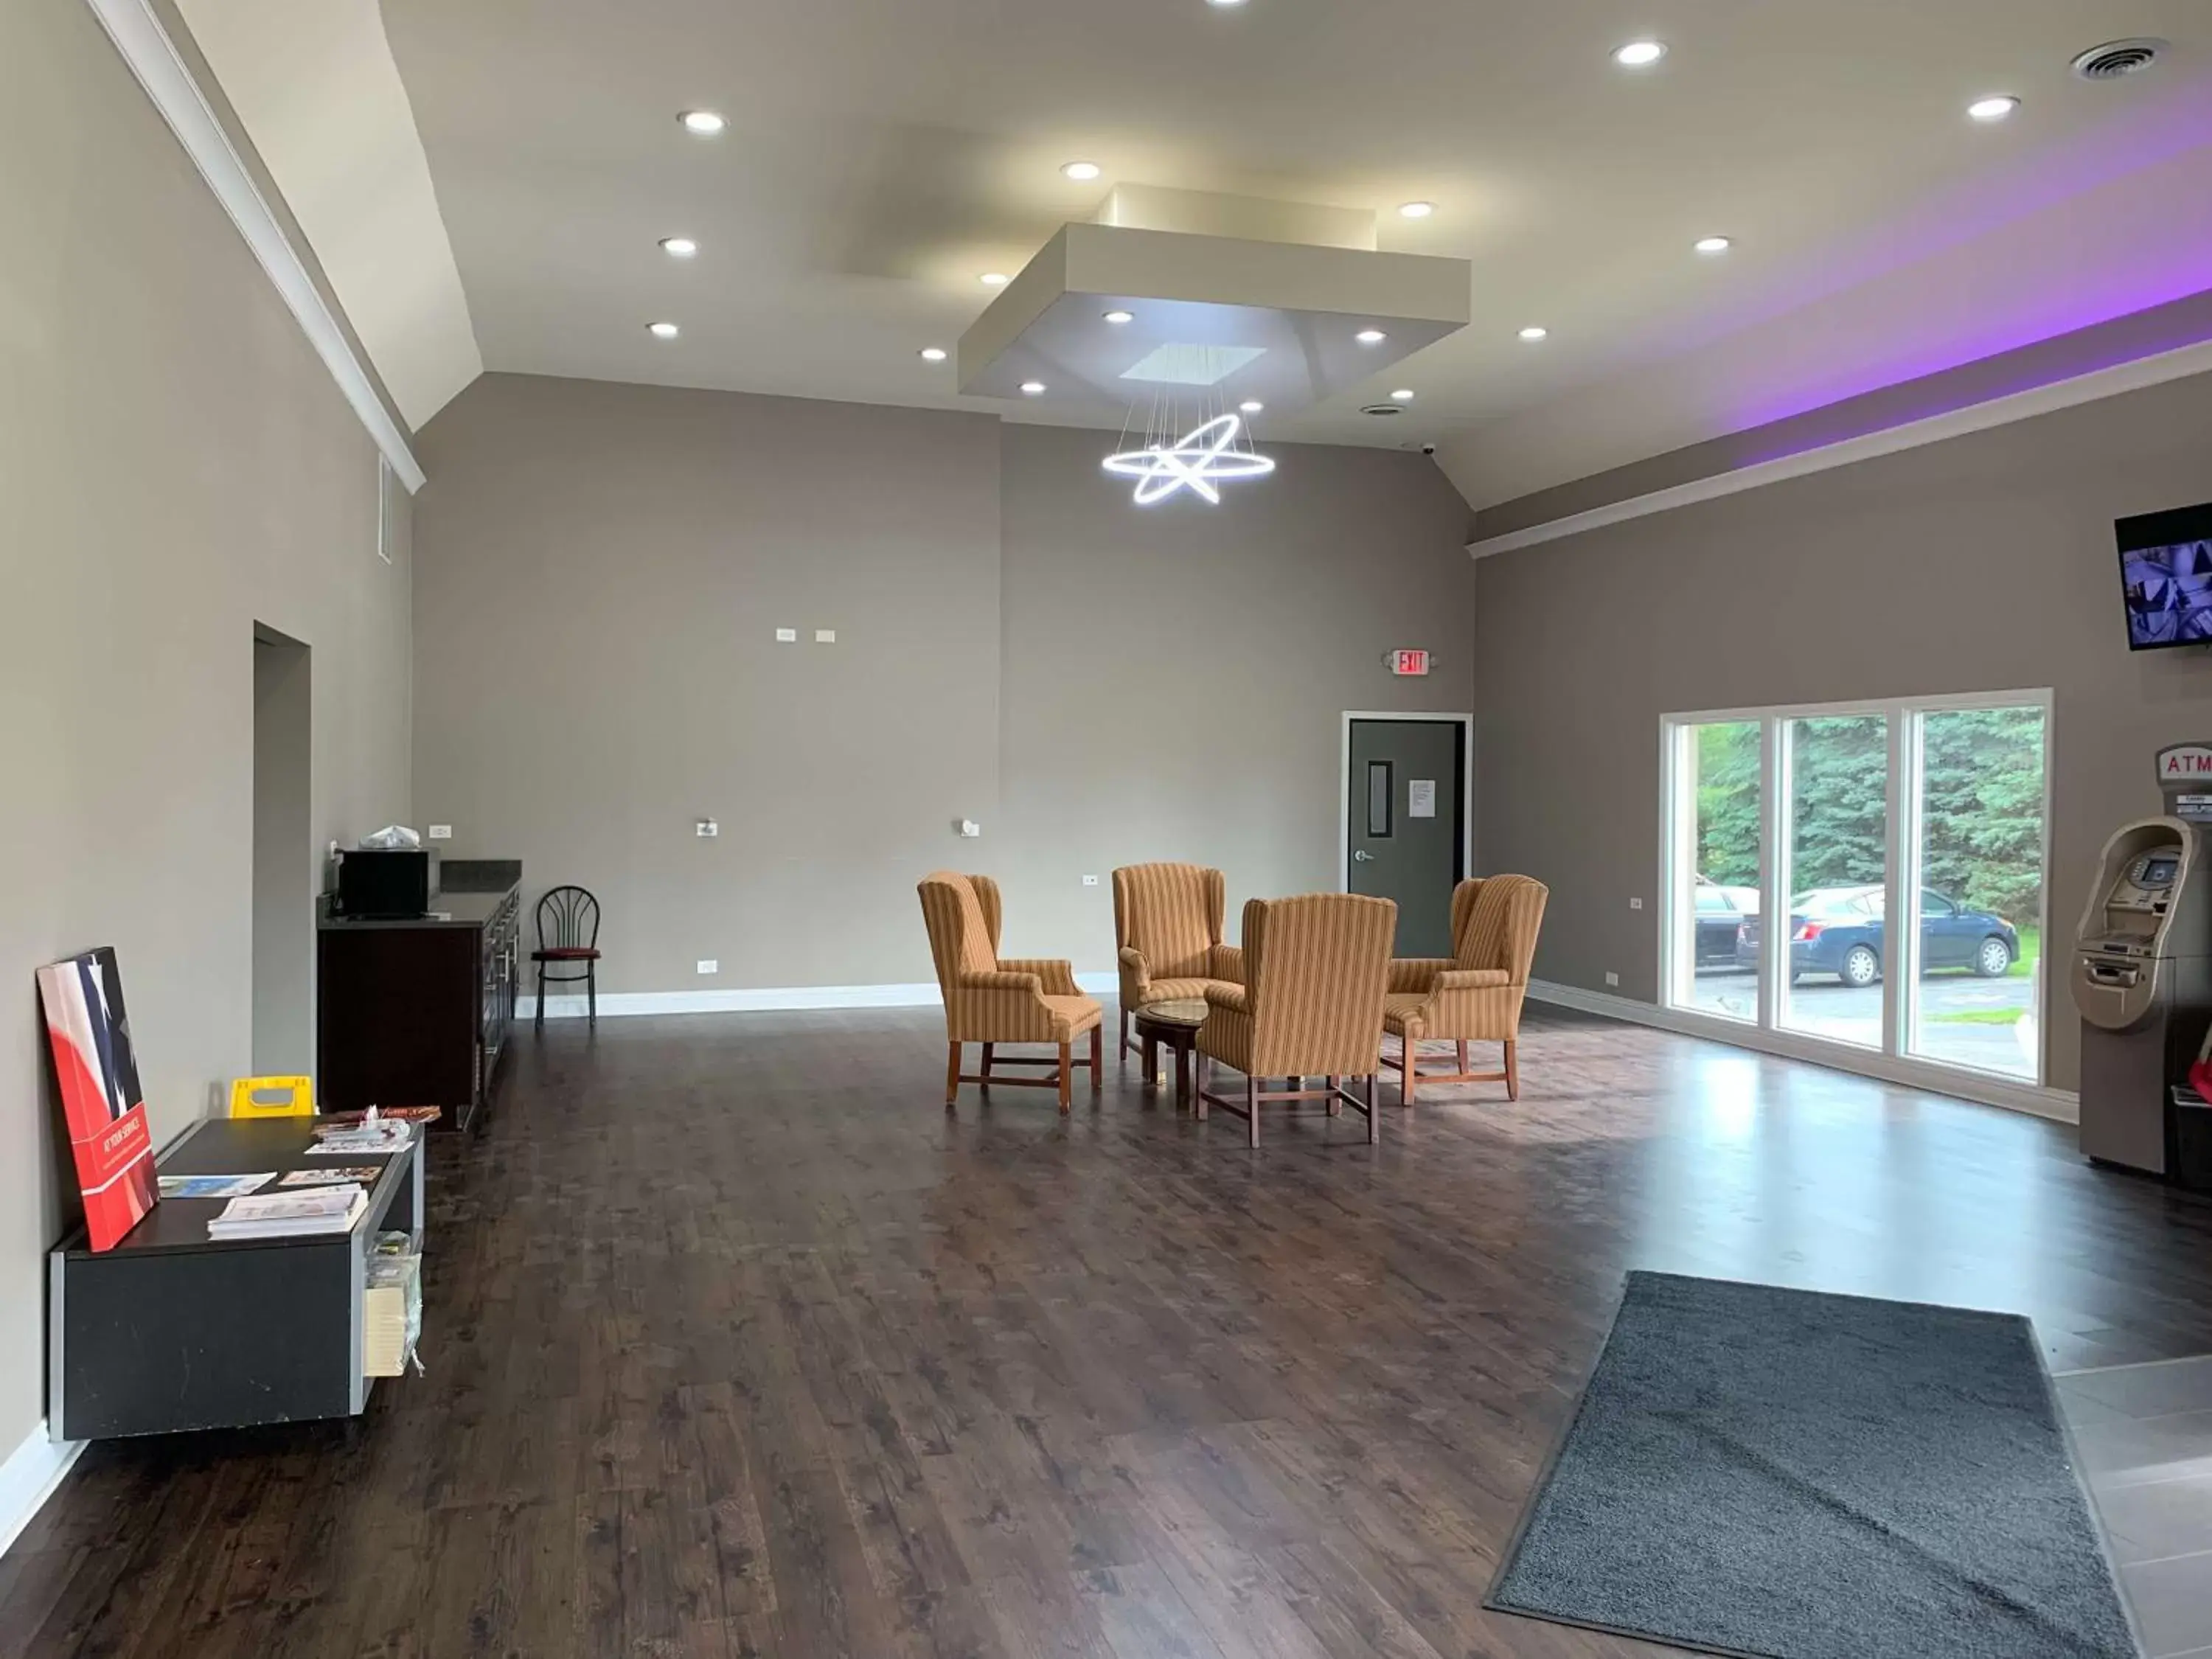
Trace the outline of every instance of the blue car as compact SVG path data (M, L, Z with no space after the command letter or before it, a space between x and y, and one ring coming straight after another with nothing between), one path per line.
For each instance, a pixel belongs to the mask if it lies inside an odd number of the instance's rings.
M1806 974L1833 974L1845 984L1861 988L1877 982L1883 969L1884 890L1877 885L1814 890L1795 898L1790 916L1792 984ZM1962 967L1984 977L2002 977L2021 953L2017 930L2009 921L1993 913L1964 908L1940 892L1923 890L1921 963L1923 970ZM1749 918L1739 927L1736 957L1740 966L1756 968L1760 952L1758 921Z

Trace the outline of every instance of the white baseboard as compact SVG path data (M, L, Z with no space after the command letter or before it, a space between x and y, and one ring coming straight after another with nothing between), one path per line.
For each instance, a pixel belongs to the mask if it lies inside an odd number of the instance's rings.
M1909 1058L1893 1057L1802 1034L1764 1030L1686 1011L1664 1007L1616 995L1532 979L1527 994L1532 1000L1607 1018L1713 1041L1925 1091L2017 1111L2069 1124L2079 1123L2079 1098L2075 1093Z
M48 1424L42 1420L30 1435L0 1465L0 1553L9 1548L40 1511L88 1443L56 1441L49 1437Z
M942 1002L936 982L600 994L597 1001L602 1018L697 1013L937 1006ZM547 1019L582 1018L588 1013L586 996L565 994L547 998ZM1089 994L1111 996L1118 988L1118 975L1113 972L1078 973L1077 984ZM517 1019L534 1019L537 998L527 994L518 999Z

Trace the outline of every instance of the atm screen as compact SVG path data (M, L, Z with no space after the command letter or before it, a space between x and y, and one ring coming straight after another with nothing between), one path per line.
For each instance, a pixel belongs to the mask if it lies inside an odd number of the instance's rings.
M2179 870L2179 858L2169 855L2149 858L2145 860L2137 881L2138 885L2146 889L2158 889L2172 886Z

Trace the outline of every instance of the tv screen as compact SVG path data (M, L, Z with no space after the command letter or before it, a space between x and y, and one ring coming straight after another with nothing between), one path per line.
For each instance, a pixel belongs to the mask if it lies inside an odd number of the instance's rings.
M2203 506L2121 520L2116 524L2130 648L2137 650L2212 643L2212 503Z

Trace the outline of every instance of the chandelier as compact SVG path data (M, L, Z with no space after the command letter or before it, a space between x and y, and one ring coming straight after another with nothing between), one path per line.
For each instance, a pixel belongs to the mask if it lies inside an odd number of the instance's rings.
M1275 460L1256 452L1243 412L1257 412L1258 404L1248 402L1241 410L1230 408L1219 385L1226 372L1204 386L1163 385L1156 389L1148 406L1133 406L1123 427L1120 447L1101 461L1103 471L1134 480L1133 504L1146 507L1170 498L1187 489L1209 504L1220 503L1219 484L1261 477L1275 471ZM1140 429L1137 424L1140 407L1145 419Z

